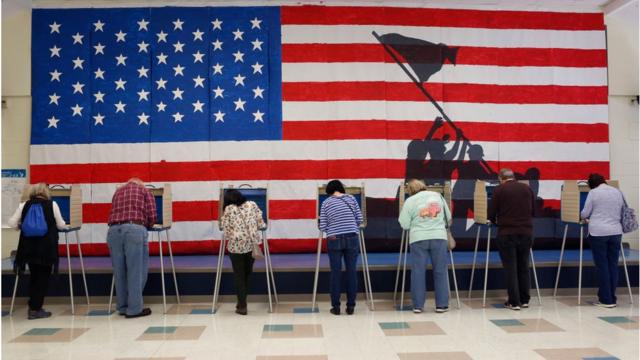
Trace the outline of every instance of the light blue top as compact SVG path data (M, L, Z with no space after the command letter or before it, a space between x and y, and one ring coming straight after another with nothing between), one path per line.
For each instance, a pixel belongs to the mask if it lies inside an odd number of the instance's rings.
M363 221L363 217L357 201L352 195L345 194L340 196L331 196L322 202L320 213L319 229L324 232L329 236L342 234L355 233L359 233L359 226Z
M445 218L444 213L446 212L447 219L451 220L451 214L449 207L443 199L440 193L429 191L422 191L406 199L398 219L402 228L406 230L410 230L410 244L417 241L437 239L447 239L447 233L445 225ZM440 210L435 217L422 214L426 216L421 216L421 212L426 213L430 207L439 207Z
M622 212L622 208L624 203L622 193L617 189L606 184L601 184L597 187L589 191L583 210L581 212L581 218L585 219L589 219L589 223L588 227L590 235L597 236L609 236L622 234L621 216Z

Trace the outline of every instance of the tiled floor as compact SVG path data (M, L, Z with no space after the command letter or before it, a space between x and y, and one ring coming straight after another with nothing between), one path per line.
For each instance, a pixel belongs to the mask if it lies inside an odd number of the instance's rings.
M209 304L190 304L168 307L168 314L162 315L162 305L152 305L153 315L144 318L130 319L106 312L106 306L78 307L75 317L70 314L68 305L48 306L55 316L49 319L27 321L25 307L18 308L14 316L2 316L2 357L6 359L54 359L126 360L145 359L183 360L200 359L302 360L339 359L493 359L639 359L638 307L628 304L628 299L621 297L619 306L613 310L589 306L573 306L577 299L544 297L542 308L534 300L531 307L517 312L498 307L499 299L490 299L486 308L478 307L476 301L464 302L459 310L453 302L449 313L435 314L429 302L424 313L415 315L410 311L396 311L390 302L376 302L376 312L367 311L363 301L359 303L354 316L328 314L329 304L322 302L318 303L319 312L311 312L308 303L279 304L274 313L269 314L265 303L250 303L248 317L234 314L234 304L223 303L213 316Z

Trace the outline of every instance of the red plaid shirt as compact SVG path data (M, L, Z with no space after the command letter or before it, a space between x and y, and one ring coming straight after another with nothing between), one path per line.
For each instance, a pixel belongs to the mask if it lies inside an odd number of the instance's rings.
M116 190L112 200L112 206L109 218L109 225L116 223L128 221L134 221L143 223L148 228L152 227L155 223L157 218L155 200L153 196L149 190L143 186L133 183L127 183Z

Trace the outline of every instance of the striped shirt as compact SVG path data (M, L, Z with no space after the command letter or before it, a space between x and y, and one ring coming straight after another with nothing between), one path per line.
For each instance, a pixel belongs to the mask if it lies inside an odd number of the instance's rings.
M320 214L319 229L324 232L328 236L351 233L359 233L359 226L363 221L363 216L356 200L352 195L345 194L340 196L332 196L326 199L321 205Z

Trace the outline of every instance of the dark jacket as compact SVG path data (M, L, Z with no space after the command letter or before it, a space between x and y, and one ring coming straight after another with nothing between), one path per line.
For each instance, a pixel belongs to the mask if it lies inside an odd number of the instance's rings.
M519 235L532 236L533 232L533 226L534 206L535 200L533 192L528 185L518 182L514 180L510 180L498 186L494 191L489 207L489 220L498 226L498 231L499 235Z
M32 263L43 265L52 265L56 274L58 270L58 244L59 236L53 211L53 201L36 198L28 201L24 205L21 217L21 223L23 223L26 215L32 204L41 204L48 229L46 235L39 237L30 237L24 236L22 232L20 233L18 246L16 256L14 263L14 271L22 273L25 269L25 264Z

